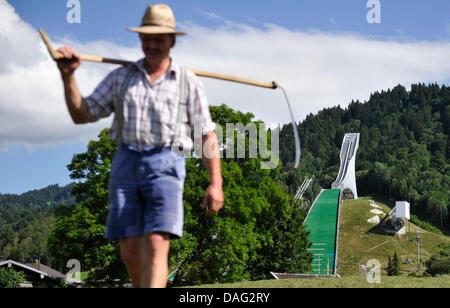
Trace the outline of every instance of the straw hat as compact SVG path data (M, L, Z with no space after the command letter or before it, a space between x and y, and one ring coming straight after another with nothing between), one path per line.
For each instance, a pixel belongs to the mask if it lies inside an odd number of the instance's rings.
M146 11L142 20L141 26L137 28L128 28L129 31L145 34L162 34L173 33L177 35L183 35L187 34L176 30L176 23L174 15L172 9L168 5L162 4L158 4L153 6L149 5Z

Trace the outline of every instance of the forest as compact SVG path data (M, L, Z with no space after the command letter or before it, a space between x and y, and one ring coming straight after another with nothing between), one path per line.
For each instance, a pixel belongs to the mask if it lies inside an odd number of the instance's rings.
M448 159L450 151L450 89L445 86L416 84L408 91L401 85L389 90L373 93L367 102L352 101L347 108L336 107L324 109L315 115L310 114L297 126L303 147L299 169L293 169L294 149L292 128L290 124L283 126L280 135L280 165L275 170L260 170L260 159L226 158L222 162L226 203L224 210L219 216L207 219L202 215L199 206L208 181L207 172L198 158L188 159L184 200L185 206L185 238L173 242L170 260L171 269L179 268L174 284L180 285L217 282L230 282L246 279L266 279L269 271L300 272L309 269L311 258L304 248L308 247L307 234L302 225L305 213L296 206L291 205L293 196L305 177L314 177L316 185L306 196L312 200L320 187L329 188L337 175L340 162L340 149L345 133L359 132L361 136L356 162L358 192L360 196L373 196L391 203L395 200L411 201L413 216L426 221L426 227L436 232L449 233L450 167ZM30 262L36 260L60 270L64 269L64 260L75 258L83 262L83 271L96 269L89 278L92 283L127 278L119 257L117 242L104 240L103 235L107 212L109 168L116 145L107 137L107 129L99 133L99 139L90 142L85 153L76 154L68 165L74 183L65 187L56 185L19 195L0 195L0 256L20 262ZM227 123L259 123L251 113L243 113L223 105L210 107L213 120L224 128Z
M58 207L64 207L73 203L74 199L70 193L74 184L71 184L66 186L52 185L42 189L30 191L20 195L6 194L0 194L0 258L11 259L23 263L32 262L40 259L42 263L51 265L55 259L49 254L47 246L47 239L53 231L55 220L55 212Z

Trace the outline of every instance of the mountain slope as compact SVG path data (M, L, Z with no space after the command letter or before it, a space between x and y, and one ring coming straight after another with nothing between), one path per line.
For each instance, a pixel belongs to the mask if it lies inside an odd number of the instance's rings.
M48 252L47 247L47 239L52 231L55 222L54 211L55 207L59 205L69 205L73 203L73 198L70 194L73 185L69 185L62 187L56 185L52 185L42 189L30 191L20 195L6 194L0 194L0 256L23 263L32 262L37 259L46 264L51 266L53 259Z

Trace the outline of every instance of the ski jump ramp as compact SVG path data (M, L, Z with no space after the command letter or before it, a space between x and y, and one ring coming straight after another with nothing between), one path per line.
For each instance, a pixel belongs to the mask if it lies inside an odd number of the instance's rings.
M358 198L357 191L355 171L355 165L356 155L359 145L359 141L360 135L357 133L345 135L340 154L341 164L337 178L332 184L332 189L322 190L311 207L305 220L306 229L310 231L309 238L311 246L308 250L312 253L314 257L312 265L313 270L310 274L323 276L326 275L336 275L338 254L339 234L340 210L343 198Z
M340 155L340 159L341 163L338 175L336 179L332 184L332 189L340 189L343 191L345 199L358 199L355 171L355 165L356 155L359 145L360 133L354 133L350 134L345 134L343 142ZM347 197L349 191L354 196Z

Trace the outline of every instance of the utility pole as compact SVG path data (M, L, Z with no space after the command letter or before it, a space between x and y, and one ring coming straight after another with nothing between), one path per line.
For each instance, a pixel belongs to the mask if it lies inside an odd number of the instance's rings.
M412 241L411 240L411 219L408 220L409 224L409 233L408 242ZM410 193L411 187L409 187L408 197L409 197L410 211L411 213L411 200Z
M416 229L416 234L417 248L417 252L418 264L418 268L417 270L419 273L420 269L420 241L421 237L419 237L418 233L418 229Z

